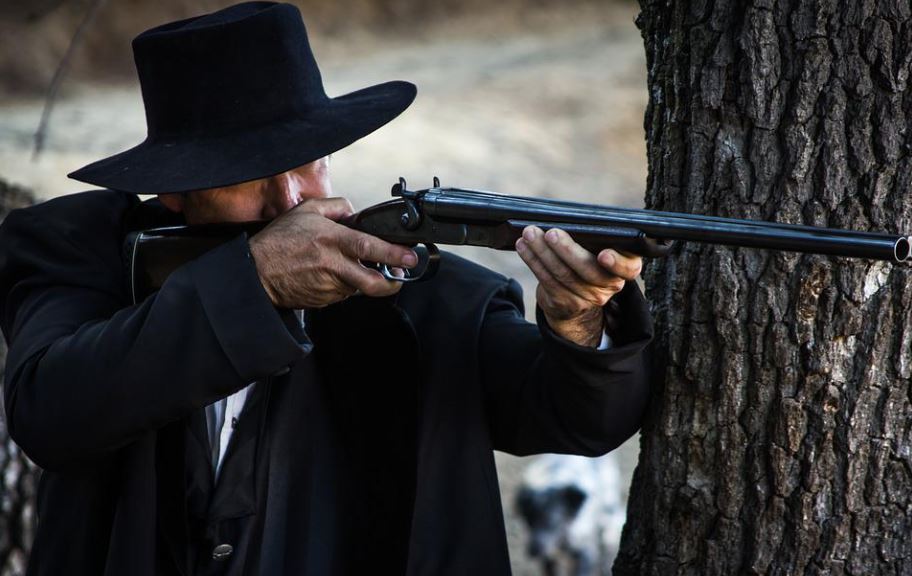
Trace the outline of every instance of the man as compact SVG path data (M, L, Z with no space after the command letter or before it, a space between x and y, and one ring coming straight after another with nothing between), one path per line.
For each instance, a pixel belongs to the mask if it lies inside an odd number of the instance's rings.
M538 326L524 322L517 283L448 254L433 281L401 287L358 263L367 260L405 269L415 264L413 251L348 229L334 221L352 211L346 200L330 197L329 155L391 120L410 104L416 91L408 82L389 82L334 99L326 97L298 11L289 5L255 2L151 29L133 41L150 132L145 143L86 167L71 176L104 187L12 213L0 229L0 295L3 331L10 344L5 395L9 433L45 471L40 488L38 531L28 574L505 574L509 568L492 448L522 454L545 451L599 454L614 448L637 430L648 395L642 351L651 336L650 317L634 282L641 261L608 250L592 257L562 233L527 229L516 249L538 278ZM269 227L249 238L243 234L174 271L160 290L136 305L129 298L120 248L126 232L156 225L271 219ZM140 203L137 193L156 194L157 200Z

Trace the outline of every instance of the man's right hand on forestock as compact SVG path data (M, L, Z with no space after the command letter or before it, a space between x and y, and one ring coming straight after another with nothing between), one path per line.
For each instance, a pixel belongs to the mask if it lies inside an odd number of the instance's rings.
M351 202L343 198L309 199L278 217L264 229L250 238L249 245L261 282L274 305L281 308L319 308L341 301L357 292L376 297L394 294L401 288L401 283L387 280L378 272L363 266L361 262L375 262L395 268L409 268L417 265L417 255L409 248L387 242L337 223L341 219L354 212Z

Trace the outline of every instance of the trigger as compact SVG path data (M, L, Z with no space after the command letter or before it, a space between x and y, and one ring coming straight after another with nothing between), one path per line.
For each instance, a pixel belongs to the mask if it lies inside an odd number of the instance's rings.
M377 270L382 274L384 278L390 281L403 282L409 281L411 270L404 268L398 268L403 272L403 276L398 276L393 273L393 268L385 264L381 264L377 266Z
M440 257L438 248L433 244L425 244L414 247L419 258L419 261L416 267L411 269L403 268L404 276L400 277L393 274L392 267L385 264L372 263L371 267L381 273L384 278L390 281L405 283L428 280L434 276L439 265Z

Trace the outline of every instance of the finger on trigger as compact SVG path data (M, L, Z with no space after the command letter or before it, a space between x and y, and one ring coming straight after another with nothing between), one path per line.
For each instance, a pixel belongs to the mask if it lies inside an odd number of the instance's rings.
M359 263L353 262L347 262L339 272L341 281L353 287L359 292L367 296L376 297L386 296L397 292L401 288L402 283L388 280L377 270L365 267Z
M418 264L417 254L411 248L387 242L379 238L357 231L351 230L347 232L348 242L344 243L344 251L351 257L361 261L369 261L387 265L392 267L411 268Z

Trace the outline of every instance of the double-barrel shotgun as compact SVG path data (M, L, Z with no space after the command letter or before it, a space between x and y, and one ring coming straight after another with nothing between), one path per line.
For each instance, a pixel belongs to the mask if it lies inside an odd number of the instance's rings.
M511 251L525 227L533 225L545 230L559 228L567 232L579 244L594 253L608 247L646 257L668 256L675 242L686 241L733 246L903 262L912 257L912 241L908 235L859 231L588 204L550 199L506 196L483 191L441 187L436 177L432 188L412 191L407 188L405 180L401 178L392 188L393 199L367 208L340 221L345 225L394 243L417 247L421 262L403 278L395 275L386 266L367 263L391 280L406 282L425 280L433 276L439 261L437 244L478 246ZM268 221L167 227L132 232L126 238L124 246L134 303L140 301L159 288L174 269L242 233L253 234L268 225Z

